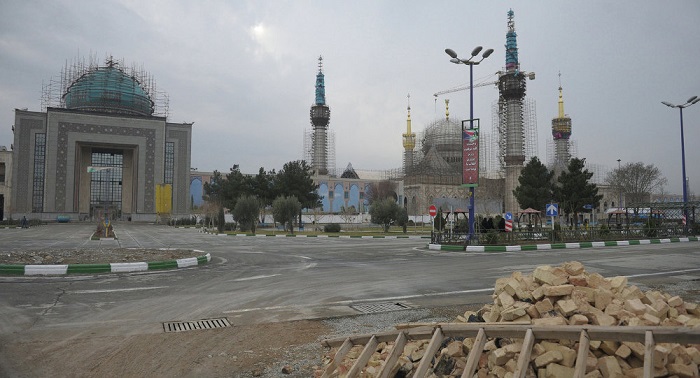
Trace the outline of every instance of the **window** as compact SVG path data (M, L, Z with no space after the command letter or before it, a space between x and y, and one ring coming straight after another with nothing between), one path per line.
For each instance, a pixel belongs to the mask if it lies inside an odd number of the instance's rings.
M334 197L334 192L331 190L329 190L329 199L333 199Z
M344 199L349 199L349 193L350 192L346 191L344 193Z
M166 142L165 150L164 169L164 184L172 184L174 175L174 142Z
M32 193L32 212L37 213L43 212L44 185L45 169L46 145L46 133L36 133L35 136L34 163Z

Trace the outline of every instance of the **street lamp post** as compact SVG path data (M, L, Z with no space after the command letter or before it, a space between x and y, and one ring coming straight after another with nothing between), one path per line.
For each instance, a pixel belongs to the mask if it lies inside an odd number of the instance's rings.
M621 159L617 159L618 165L618 172L617 176L618 184L619 197L618 208L621 208L622 206L622 186L620 182L621 180L620 174L621 176L621 166L620 168Z
M464 64L469 66L470 72L470 129L473 129L474 125L473 84L473 69L474 65L478 65L482 61L490 56L495 51L492 49L488 49L481 55L481 59L477 60L474 60L484 47L478 46L472 50L471 55L468 59L460 59L455 51L451 49L445 49L445 52L451 57L450 62L457 64ZM469 189L469 233L468 240L472 241L474 234L475 212L475 189L472 185Z
M662 104L672 108L678 108L680 111L680 120L681 142L682 164L682 179L683 201L683 215L685 218L684 233L688 234L687 233L688 228L687 225L690 221L688 214L688 203L686 179L685 157L684 140L683 115L683 109L695 104L700 101L700 98L697 96L692 96L683 104L675 105L665 101L662 101Z

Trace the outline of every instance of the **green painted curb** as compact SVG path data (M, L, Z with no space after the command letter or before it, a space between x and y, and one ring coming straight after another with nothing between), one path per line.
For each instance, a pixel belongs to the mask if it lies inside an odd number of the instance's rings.
M23 265L4 264L0 264L0 274L17 275L24 275L25 266Z
M107 273L111 272L111 264L69 264L67 270L67 274L76 273Z
M205 264L208 262L207 255L202 255L204 256L198 256L197 259L198 265Z
M504 246L484 246L484 251L487 252L504 252L506 251L506 247Z
M521 250L526 251L535 250L539 249L537 247L537 245L533 245L529 244L531 245L523 245L521 246Z
M148 270L152 270L169 269L178 268L178 266L177 261L171 260L169 261L163 261L147 262L148 266Z

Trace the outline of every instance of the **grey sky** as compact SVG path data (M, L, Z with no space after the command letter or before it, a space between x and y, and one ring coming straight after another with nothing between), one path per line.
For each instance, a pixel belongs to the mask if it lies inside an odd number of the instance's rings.
M143 66L170 97L170 122L193 122L192 166L204 170L225 170L238 163L244 172L256 173L259 167L279 169L285 162L302 158L303 131L310 128L309 107L313 103L317 57L323 54L327 101L332 111L330 127L336 134L336 159L339 169L351 162L356 169L385 169L401 167L406 114L406 94L411 93L413 129L419 131L444 112L443 96L436 104L432 93L468 82L468 68L451 64L443 49L449 47L465 56L478 44L496 52L475 69L474 78L489 82L505 64L506 11L514 9L521 70L536 72L536 80L528 82L528 97L536 100L540 159L546 161L546 141L551 139L551 119L557 115L558 74L561 70L566 113L571 116L579 157L613 169L618 161L654 163L669 181L666 192L681 193L680 111L662 106L661 101L681 103L693 95L700 95L700 52L697 41L700 2L695 0L661 1L538 1L534 2L478 1L177 1L107 0L103 1L2 1L0 10L0 146L12 143L13 108L40 110L42 82L59 76L66 61L96 55L102 60L107 55ZM691 191L700 192L700 104L684 110L687 173ZM495 86L475 88L475 116L482 119L482 128L491 129L491 104L498 98ZM451 116L461 120L468 117L468 91L449 94Z

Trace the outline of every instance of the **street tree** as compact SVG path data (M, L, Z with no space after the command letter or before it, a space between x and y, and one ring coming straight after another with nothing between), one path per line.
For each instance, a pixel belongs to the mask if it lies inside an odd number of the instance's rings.
M205 207L205 215L209 218L210 222L209 226L213 226L219 218L218 214L220 210L223 210L225 178L221 174L219 171L215 170L209 182L205 182L203 186L205 200L209 205Z
M222 205L230 210L234 209L237 201L242 195L250 194L250 188L249 179L241 173L238 163L232 166L223 183L223 200Z
M368 185L368 189L365 193L365 198L370 206L376 201L381 200L388 198L393 198L395 202L398 198L396 192L396 182L389 180L384 180L377 182L373 182Z
M400 208L393 198L383 198L385 199L375 200L370 207L369 213L370 213L372 223L383 225L384 232L388 232L391 223L399 219Z
M553 182L554 172L550 170L536 157L532 157L530 161L525 165L518 180L520 184L512 191L515 197L522 209L532 208L537 210L544 211L547 203L553 199Z
M605 179L606 183L617 190L624 195L627 206L635 208L635 212L638 212L638 207L633 206L645 202L650 202L651 194L662 191L667 182L666 178L661 175L661 171L652 164L646 165L640 161L635 163L628 163L608 173Z
M320 197L317 192L318 185L314 184L313 180L311 176L312 168L307 164L305 160L298 160L285 163L283 167L275 177L274 183L275 193L279 196L295 197L301 205L298 213L299 219L299 223L301 223L301 208L312 209L321 206Z
M288 229L293 235L293 222L296 215L300 213L302 206L298 199L293 196L288 197L284 196L278 196L273 202L272 206L273 216L276 222L281 223L286 231Z
M586 205L590 205L594 208L596 208L603 196L598 194L598 187L593 183L589 182L593 175L593 173L585 169L585 159L572 158L569 162L566 170L562 172L557 181L559 183L554 187L555 197L558 201L563 212L569 215L573 215L573 224L578 228L578 214L584 211Z
M260 202L257 197L250 195L244 195L238 199L232 213L233 217L239 224L241 228L241 231L245 231L249 230L255 235L257 221L260 211Z
M274 181L276 174L275 170L267 171L261 166L257 175L249 178L250 194L254 195L259 201L261 222L264 222L265 210L267 207L271 206L272 202L277 196L275 192Z

